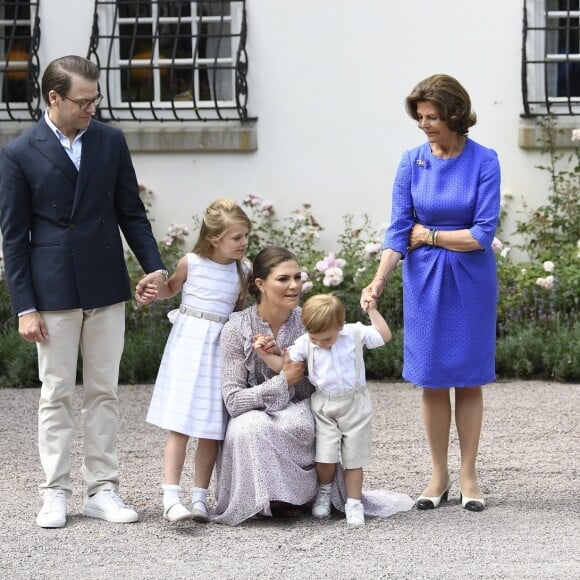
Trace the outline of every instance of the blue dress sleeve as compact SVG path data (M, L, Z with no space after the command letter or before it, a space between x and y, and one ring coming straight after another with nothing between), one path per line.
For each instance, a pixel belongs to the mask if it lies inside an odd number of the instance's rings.
M495 151L487 148L486 155L481 164L473 226L469 230L473 238L477 240L484 250L490 248L497 228L500 210L500 192L501 172L498 157Z
M413 205L411 192L412 166L410 160L409 152L405 152L402 157L397 171L393 187L392 202L391 223L385 234L382 250L389 248L394 250L402 254L403 258L406 256L410 233L414 223Z

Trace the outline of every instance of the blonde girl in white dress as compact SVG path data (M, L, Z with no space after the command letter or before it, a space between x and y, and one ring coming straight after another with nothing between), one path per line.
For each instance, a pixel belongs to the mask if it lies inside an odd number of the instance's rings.
M246 297L249 266L244 260L252 223L244 212L232 199L217 199L205 211L199 238L192 251L179 260L174 274L160 288L149 284L145 293L149 300L169 298L182 291L182 301L179 310L171 313L175 318L163 355L146 421L170 431L164 451L163 518L172 523L189 519L208 522L207 493L218 450L218 443L224 439L227 416L221 393L220 376L220 333L231 312L242 309ZM182 504L180 498L180 482L189 437L198 437L191 509Z

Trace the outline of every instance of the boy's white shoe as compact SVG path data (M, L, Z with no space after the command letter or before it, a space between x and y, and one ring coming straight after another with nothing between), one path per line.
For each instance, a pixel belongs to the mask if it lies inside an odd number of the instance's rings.
M36 518L36 522L39 527L46 528L59 528L65 526L66 522L67 500L66 493L61 489L55 488L44 490L44 500L43 505Z
M364 514L364 509L361 501L356 501L348 500L345 506L346 519L348 524L355 525L365 525Z
M127 507L117 493L113 490L102 490L91 496L86 499L83 506L83 515L101 519L114 523L129 523L138 521L139 517L136 511L129 507Z
M312 515L317 518L321 519L329 517L331 512L331 486L329 485L327 486L319 485L317 495L312 508Z

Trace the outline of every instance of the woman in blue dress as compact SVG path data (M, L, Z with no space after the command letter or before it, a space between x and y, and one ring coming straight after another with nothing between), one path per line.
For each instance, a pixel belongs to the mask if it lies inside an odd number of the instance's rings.
M500 207L500 170L497 153L467 138L468 129L476 122L469 95L457 80L447 75L436 74L420 82L406 99L406 110L427 137L426 143L403 154L393 187L391 224L385 236L381 258L375 277L361 294L363 307L368 296L379 297L392 271L403 261L404 359L403 378L423 388L422 403L424 425L431 453L432 473L430 482L416 501L417 509L433 509L448 499L451 482L448 470L448 450L452 411L450 389L455 389L455 421L460 444L461 462L459 488L462 507L472 511L481 511L486 504L478 483L476 464L483 414L482 386L495 380L495 351L497 288L496 263L491 246L497 226Z

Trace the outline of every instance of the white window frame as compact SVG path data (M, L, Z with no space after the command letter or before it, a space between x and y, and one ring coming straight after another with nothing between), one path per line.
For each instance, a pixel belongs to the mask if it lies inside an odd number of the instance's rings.
M13 116L20 118L19 112L25 112L24 120L30 120L30 103L21 101L5 101L3 92L4 88L5 72L1 72L8 69L8 73L12 68L14 70L23 69L29 74L28 68L29 60L11 60L7 62L3 43L0 44L0 120L5 120L8 115L8 106ZM33 34L33 24L36 18L38 10L38 2L29 3L30 11L30 18L17 20L4 18L4 6L0 5L0 27L4 33L0 35L2 38L6 37L5 30L7 27L20 26L28 26L31 38Z
M551 74L546 78L545 68L541 65L530 67L526 71L529 101L534 104L530 104L530 110L533 114L542 115L547 113L546 107L538 104L538 102L546 102L550 104L550 112L554 114L569 114L569 100L567 96L556 96L557 90L557 80L555 74ZM562 62L580 62L580 46L577 53L559 53L551 50L550 45L546 48L547 36L546 31L534 31L528 38L526 48L529 60L538 60L543 59L545 54L546 61L555 63ZM527 11L528 29L545 28L550 19L557 19L568 15L566 11L549 10L550 0L527 0ZM580 10L569 13L573 17L580 17ZM578 112L580 115L580 105L577 105ZM548 94L545 93L548 86Z
M105 43L101 39L98 52L102 62L106 62L107 51L111 50L110 66L115 68L107 72L106 81L108 89L106 93L111 99L110 106L118 110L125 109L138 111L141 120L171 118L173 109L179 110L180 117L198 119L191 100L161 100L161 72L159 66L175 64L193 64L193 58L172 60L160 58L158 42L153 42L156 35L152 34L153 53L151 59L141 60L134 59L130 61L120 59L119 32L119 25L134 23L136 18L123 18L114 23L115 6L107 4L99 7L99 29L106 37L111 31L114 38ZM146 67L153 65L154 83L154 96L152 100L142 101L123 101L122 96L120 67L131 64ZM230 57L212 58L196 58L196 64L201 65L214 63L232 66L229 70L231 74L231 98L226 100L200 100L199 91L199 82L195 82L195 106L217 120L219 115L210 113L217 108L235 107L236 80L234 67L239 46L239 37L224 37L223 41L231 41ZM218 22L222 19L230 24L230 31L239 31L242 25L242 2L232 0L230 4L231 8L229 16L198 16L182 17L181 22L191 21L192 35L197 33L199 22ZM151 23L152 28L156 24L158 3L152 3L152 14L150 18L139 18L139 24ZM191 1L190 13L197 15L197 2ZM177 22L178 18L162 17L159 22ZM102 109L105 117L107 103L103 103ZM111 48L110 42L115 43Z

